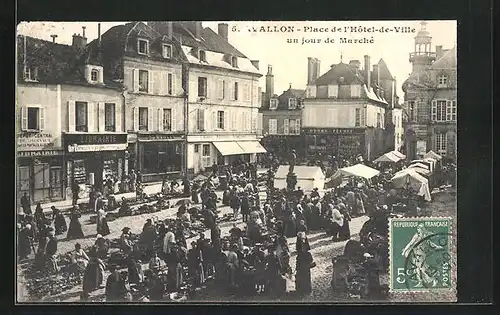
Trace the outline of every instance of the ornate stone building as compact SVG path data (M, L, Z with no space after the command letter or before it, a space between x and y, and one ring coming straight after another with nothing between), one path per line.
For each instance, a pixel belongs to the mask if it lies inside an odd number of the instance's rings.
M426 28L426 23L422 21L422 27L415 38L415 50L410 54L409 59L413 67L412 72L407 80L403 84L406 117L407 121L405 125L405 150L408 158L413 159L417 158L431 150L452 160L456 160L456 132L457 110L457 68L456 47L445 50L440 46L436 46L435 53L431 51L431 37Z

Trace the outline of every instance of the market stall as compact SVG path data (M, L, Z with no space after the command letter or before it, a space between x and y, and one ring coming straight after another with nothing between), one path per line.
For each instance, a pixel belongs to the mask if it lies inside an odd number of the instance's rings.
M325 175L319 166L294 166L294 172L297 176L297 182L296 187L300 187L305 192L309 192L316 188L320 190L324 189L325 181ZM280 165L274 177L274 187L279 189L283 189L287 187L287 177L289 170L289 165Z
M426 201L431 201L431 198L429 184L427 179L421 175L416 171L410 168L411 169L406 169L399 172L394 175L391 180L395 188L406 188L410 189L415 192L419 196L423 196Z
M406 157L405 156L397 151L392 151L384 154L375 160L374 161L375 163L386 162L392 163L396 163L404 159Z
M352 166L351 166L340 169L332 176L326 180L325 184L326 183L328 187L334 187L340 185L345 177L359 177L368 180L380 174L380 171L374 169L362 164L357 164Z

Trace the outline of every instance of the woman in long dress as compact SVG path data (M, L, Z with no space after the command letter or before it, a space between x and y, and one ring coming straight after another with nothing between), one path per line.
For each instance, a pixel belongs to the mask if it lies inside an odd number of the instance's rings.
M103 284L104 271L105 267L103 261L97 257L97 251L95 247L92 247L90 255L90 259L85 271L83 279L83 287L82 298L84 299L88 298L89 294L94 291L98 289Z
M338 236L340 241L342 241L349 240L351 236L350 234L350 230L349 223L351 220L351 218L347 210L346 206L342 203L341 202L338 206L340 212L343 216L343 223L339 230L339 232Z
M295 282L296 286L296 291L299 296L304 296L309 294L312 292L311 277L311 268L316 267L311 254L309 251L308 246L301 246L301 250L298 254L296 260L296 278Z
M53 215L54 217L54 221L55 235L60 235L67 231L67 225L66 220L64 216L60 211L59 209L54 209Z
M80 243L76 243L75 246L75 250L72 252L71 257L72 262L76 268L76 272L80 275L84 273L90 260L88 256L85 252L81 247Z
M97 211L97 233L103 236L109 235L110 234L110 230L108 225L107 222L106 216L106 212L102 208Z
M79 220L81 216L78 206L75 206L72 211L70 217L70 222L68 231L67 235L67 239L71 240L72 239L77 239L82 238L84 237L84 233L83 233L81 224Z

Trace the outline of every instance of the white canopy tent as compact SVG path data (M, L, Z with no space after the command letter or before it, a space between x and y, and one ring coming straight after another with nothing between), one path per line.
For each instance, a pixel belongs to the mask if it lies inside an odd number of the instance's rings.
M428 180L424 177L415 171L411 169L406 169L397 173L393 176L391 180L393 183L395 188L403 188L408 187L419 195L424 197L426 201L431 201L431 197Z
M431 150L424 155L424 159L427 158L432 158L438 161L442 160L442 156L438 154Z
M325 176L323 172L320 167L316 166L294 166L294 172L297 176L297 181L296 188L301 187L302 190L306 192L312 191L314 188L318 188L320 190L324 190L325 180ZM280 165L275 175L274 182L274 187L279 189L283 189L287 187L287 183L286 181L289 169L289 165Z
M427 166L426 168L421 167L422 164L418 163L420 164L414 164L409 166L407 169L412 170L422 175L427 176L431 175L431 173Z
M426 169L427 167L433 173L437 162L435 159L427 158L425 159L414 160L410 162L410 165L413 165L418 163L421 164L426 165Z
M369 167L362 164L358 164L356 165L347 167L337 170L331 177L327 179L325 183L330 187L338 185L342 182L342 177L346 176L350 177L351 176L364 178L364 179L368 180L380 174L380 171Z
M395 163L401 160L403 160L393 152L387 152L375 160L373 161L376 163L382 162L386 162Z
M391 151L391 153L397 156L402 159L405 159L406 157L407 156L402 153L396 150L393 151Z

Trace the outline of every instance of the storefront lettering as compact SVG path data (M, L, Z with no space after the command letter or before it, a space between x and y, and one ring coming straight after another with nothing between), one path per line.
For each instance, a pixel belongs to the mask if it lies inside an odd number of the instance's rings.
M152 135L140 135L139 138L140 141L152 141L171 140L180 140L184 138L183 136L179 135L169 135L159 134L156 134Z
M304 128L303 131L304 133L315 134L349 134L362 133L364 129L348 128Z
M123 143L125 144L112 144L90 145L79 145L75 144L71 145L68 145L68 152L72 153L77 152L85 152L106 151L118 151L125 150L127 147L127 143Z
M52 150L45 150L41 151L19 151L18 154L19 157L28 157L43 156L47 156L62 155L62 151Z
M55 140L51 134L43 133L36 133L34 134L21 134L18 136L17 147L19 151L32 150L40 150L46 147L50 147L54 146L53 140Z
M112 144L118 144L127 143L127 134L68 134L64 136L65 143L68 145L74 144L81 145L89 145Z

